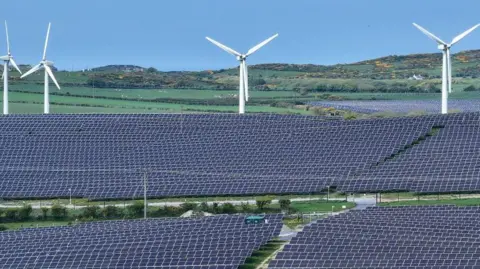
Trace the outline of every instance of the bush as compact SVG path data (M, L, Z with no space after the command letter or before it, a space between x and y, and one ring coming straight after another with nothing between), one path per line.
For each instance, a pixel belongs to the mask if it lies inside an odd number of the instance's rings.
M56 204L51 207L51 214L53 218L57 220L61 219L65 219L68 215L68 213L67 208L58 204Z
M208 212L209 212L210 208L211 207L209 207L207 202L202 202L200 205L199 209L201 210L199 211Z
M135 218L142 217L144 213L144 203L139 201L138 201L133 204L126 207L127 212L127 216L131 218Z
M283 212L284 211L288 212L290 208L291 202L289 199L280 199L279 202L280 208L281 208Z
M251 208L249 204L247 203L249 202L245 203L242 202L240 206L241 206L241 209L243 213L249 213L251 210Z
M18 211L20 211L16 208L8 208L5 212L5 216L7 220L14 221L18 220L18 215L19 217Z
M194 210L196 209L198 205L195 203L182 203L184 204L180 204L182 205L180 206L183 212L186 212L190 210Z
M220 213L218 202L217 204L216 202L212 204L212 210L214 214L216 214Z
M7 229L9 228L4 225L0 225L0 232L3 231L9 230Z
M18 210L19 219L22 220L26 220L30 219L31 214L33 210L31 205L27 204L24 204L23 207Z
M41 207L42 214L43 220L46 220L48 216L48 214L49 208L45 207Z
M120 217L121 213L119 208L115 206L109 205L110 206L106 206L102 211L102 215L106 218L113 218Z
M91 205L93 206L89 206L85 207L81 216L84 218L89 219L89 218L94 219L98 218L99 217L100 207L95 205Z
M233 204L229 203L224 203L221 207L221 212L224 214L232 214L237 213L237 210Z
M266 206L267 206L272 203L272 200L274 200L270 197L263 197L256 200L256 202L257 208L260 210L264 210Z

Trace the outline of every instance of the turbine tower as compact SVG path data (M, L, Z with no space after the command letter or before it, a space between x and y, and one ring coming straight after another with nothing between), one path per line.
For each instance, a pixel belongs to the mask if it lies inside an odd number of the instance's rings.
M452 39L451 43L447 43L443 41L422 27L415 23L412 24L430 38L437 42L438 46L438 49L442 51L443 56L442 73L442 103L441 114L448 114L447 100L448 102L448 93L451 93L452 83L452 74L451 55L450 51L451 47L469 34L478 27L480 26L480 24L478 24L469 29Z
M50 31L51 23L49 23L46 37L43 55L43 57L39 64L38 64L32 68L27 72L20 77L23 78L43 68L45 72L44 77L44 113L47 114L49 113L49 77L51 78L58 89L60 90L60 86L59 85L53 74L51 67L54 63L46 59L46 54L48 43Z
M265 45L271 41L279 35L277 33L271 37L253 47L245 54L241 54L234 50L208 37L206 39L227 52L235 56L240 63L239 68L239 113L244 115L245 111L245 102L248 101L249 96L248 87L248 68L246 62L247 57L251 55Z
M14 68L21 74L23 73L21 71L15 62L10 50L10 47L8 29L7 22L5 21L6 38L7 44L7 55L3 56L0 57L0 60L4 60L4 67L3 65L4 71L2 77L4 82L4 86L3 107L3 114L6 115L8 114L8 74L10 62Z

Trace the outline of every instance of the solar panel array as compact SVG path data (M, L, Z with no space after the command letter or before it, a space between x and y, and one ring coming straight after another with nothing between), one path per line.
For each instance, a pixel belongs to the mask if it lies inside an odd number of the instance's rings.
M148 169L148 197L216 195L248 195L278 193L312 193L334 186L348 192L399 189L421 191L478 190L474 177L478 173L476 162L480 163L476 131L479 126L480 113L442 115L408 118L347 121L327 121L317 117L286 115L189 114L57 115L13 115L0 117L0 198L60 197L115 198L143 197L143 170ZM440 125L444 127L438 134L407 150L404 149L432 131L432 127ZM406 181L399 171L411 169Z
M72 226L24 229L18 231L0 232L0 267L13 269L18 268L57 268L61 269L76 268L200 268L234 269L245 262L245 259L261 246L279 235L282 224L282 215L265 215L269 223L249 224L244 223L245 215L220 215L193 219L157 219L110 221L85 223Z
M352 211L322 220L307 227L290 241L269 265L269 268L342 268L371 269L382 268L421 269L471 269L480 267L480 233L480 207L432 206L413 206L409 207L379 207L358 211Z
M435 134L391 159L387 160L364 171L358 171L339 184L339 190L347 192L377 192L384 191L405 190L420 193L475 192L480 191L480 182L479 178L480 172L480 117L476 114L457 114L443 117L421 117L420 123L432 126L441 126L434 131Z
M332 107L336 109L353 111L359 113L369 114L381 112L406 113L413 112L440 113L441 104L441 100L359 100L355 101L319 101L309 102L310 105L328 108ZM448 100L448 106L449 110L455 110L459 112L480 112L480 99L475 99L473 100Z

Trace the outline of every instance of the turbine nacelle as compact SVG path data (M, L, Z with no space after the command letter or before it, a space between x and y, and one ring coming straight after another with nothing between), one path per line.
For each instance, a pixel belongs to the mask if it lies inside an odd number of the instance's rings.
M6 55L4 56L0 56L0 60L5 61L10 61L11 57L12 56Z
M48 66L50 66L50 67L54 65L54 62L46 60L44 60L40 62L40 64Z
M235 58L239 61L243 61L246 60L247 56L245 55L240 55Z
M450 48L451 46L452 45L443 44L439 44L437 47L438 49L444 51Z

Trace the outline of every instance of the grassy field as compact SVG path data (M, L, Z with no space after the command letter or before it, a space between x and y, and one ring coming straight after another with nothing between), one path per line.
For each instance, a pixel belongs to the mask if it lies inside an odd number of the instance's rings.
M229 112L234 113L238 112L237 106L218 106L196 105L190 105L166 103L105 99L78 97L50 95L51 109L51 113L170 113L193 112ZM17 113L21 114L32 113L43 113L43 95L18 92L11 92L9 96L11 113ZM308 111L290 108L272 107L267 105L263 106L247 106L245 111L255 113L276 113L299 114L310 114Z
M63 226L68 225L69 221L28 221L30 222L25 222L5 223L0 223L0 225L4 225L5 226L10 230L14 230L24 228L31 228L44 227L59 226Z

